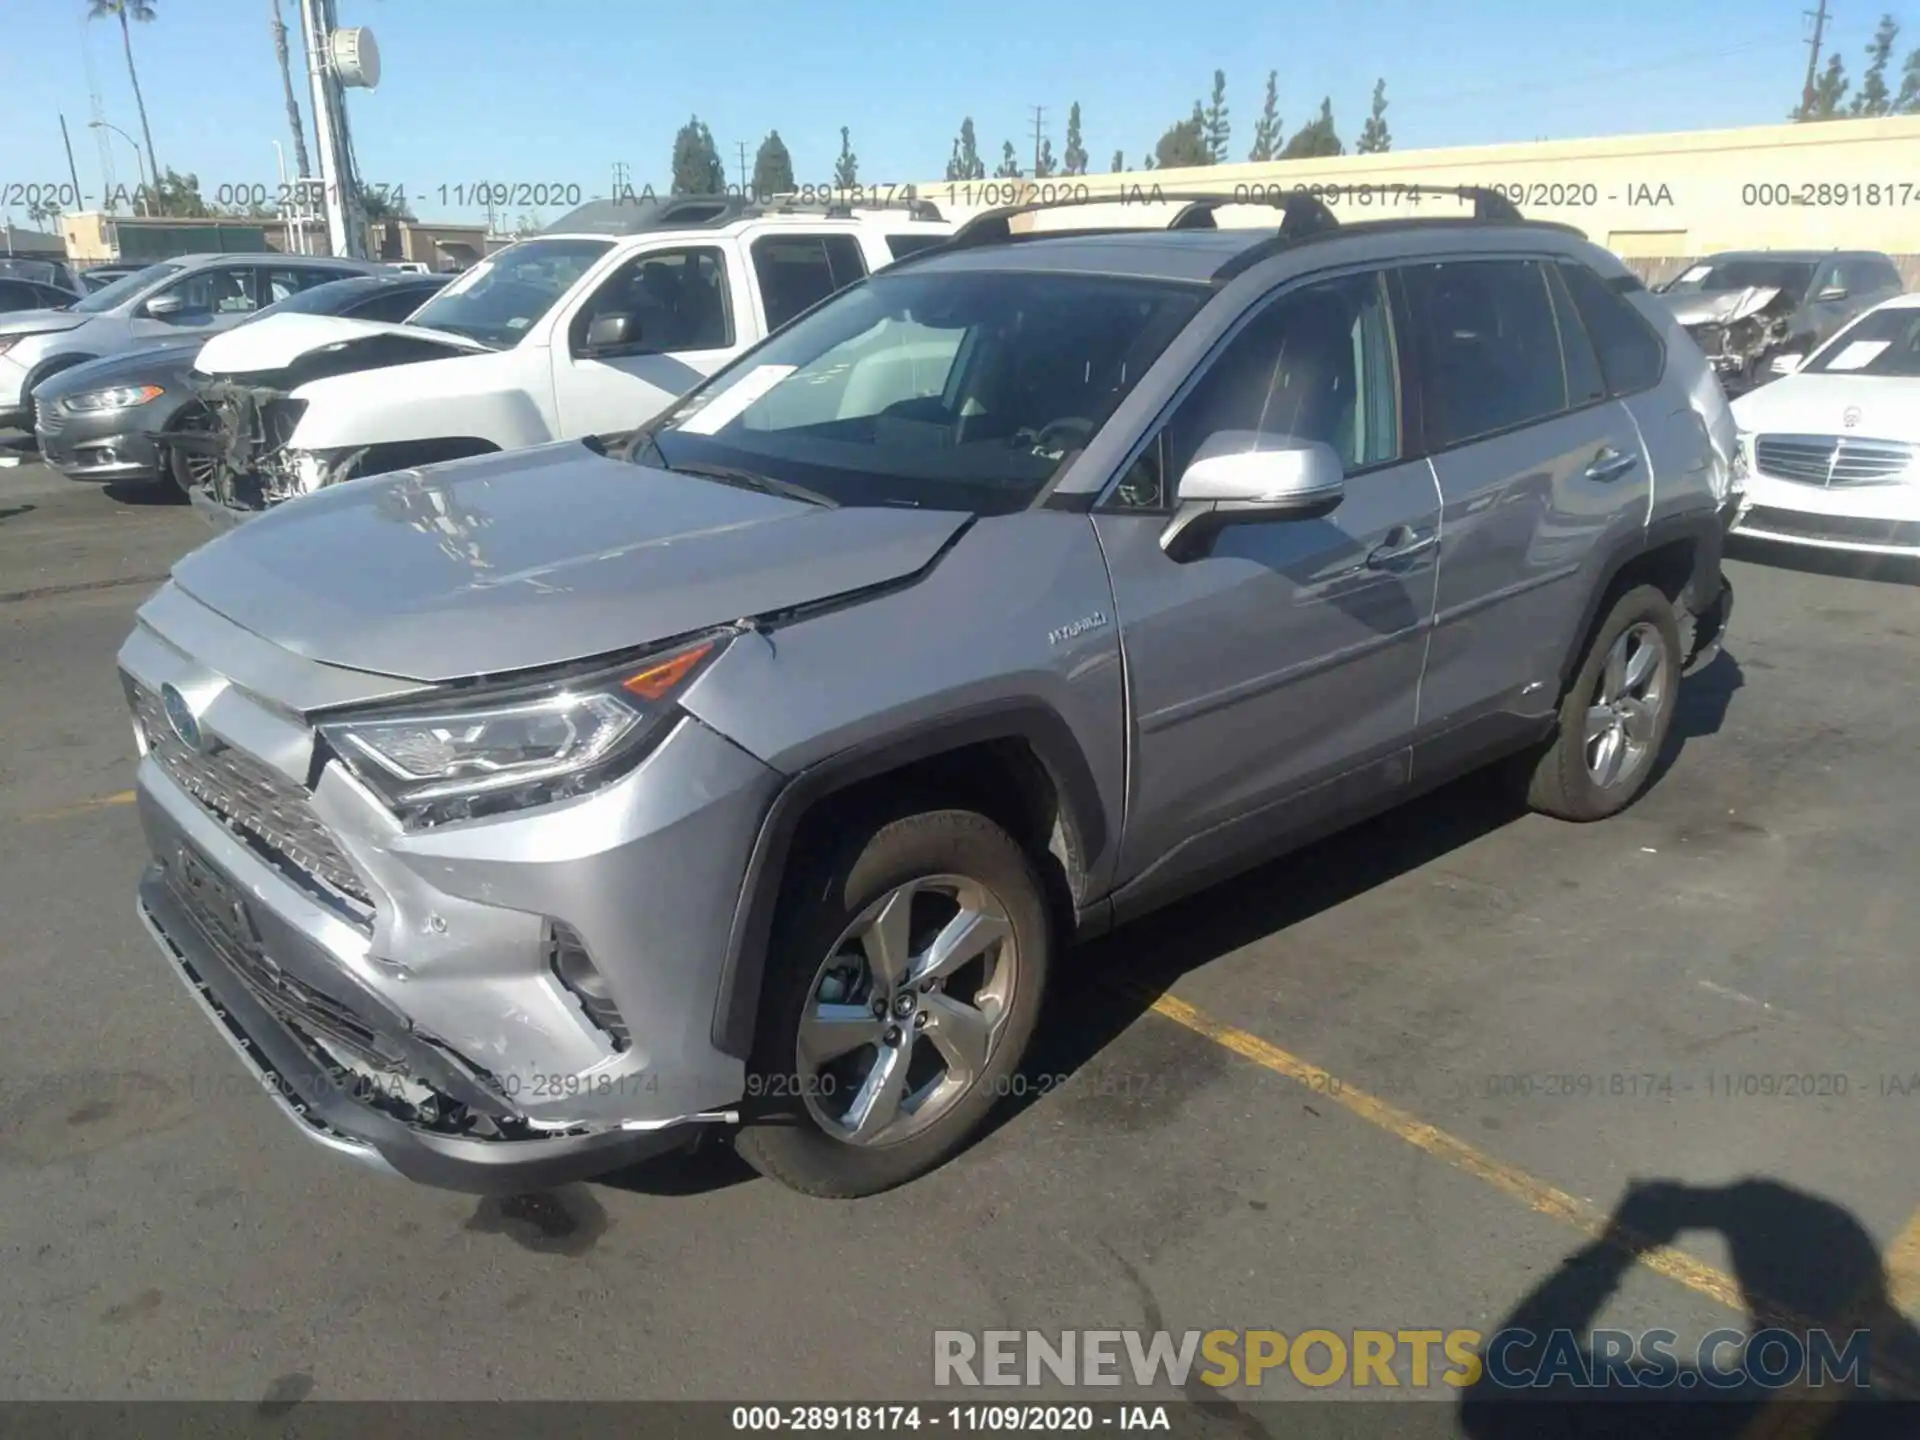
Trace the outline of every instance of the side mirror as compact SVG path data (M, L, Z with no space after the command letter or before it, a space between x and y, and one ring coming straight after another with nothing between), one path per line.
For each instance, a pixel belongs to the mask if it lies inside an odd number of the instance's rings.
M1816 299L1821 302L1828 302L1846 300L1849 296L1849 290L1844 285L1832 285L1824 288L1818 292Z
M1159 539L1162 550L1178 561L1197 556L1220 530L1234 524L1317 518L1333 512L1344 498L1344 466L1335 451L1323 442L1244 431L1223 431L1208 438L1178 481L1176 511Z
M584 353L591 355L627 348L641 340L641 326L633 315L623 312L596 315L590 323L584 341Z
M158 295L146 302L145 313L149 318L168 320L184 317L190 313L190 309L184 297L177 293Z

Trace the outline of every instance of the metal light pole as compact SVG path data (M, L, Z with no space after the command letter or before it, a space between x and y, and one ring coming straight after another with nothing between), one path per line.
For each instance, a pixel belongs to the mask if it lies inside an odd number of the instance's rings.
M344 96L346 87L374 89L379 77L378 51L369 32L361 28L342 30L336 25L334 0L300 0L304 46L308 59L323 198L331 252L337 256L366 259L366 239L353 157L348 146Z
M148 183L143 153L139 145L126 131L108 122L96 119L88 122L89 128L108 131L118 135L129 143L136 155L137 173L140 177L140 185L142 192L148 197L148 207L151 212L154 190Z

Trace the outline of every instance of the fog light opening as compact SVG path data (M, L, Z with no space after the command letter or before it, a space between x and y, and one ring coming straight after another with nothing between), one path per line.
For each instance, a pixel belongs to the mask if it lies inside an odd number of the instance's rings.
M549 919L547 942L550 967L558 980L575 998L588 1020L608 1036L616 1051L626 1051L631 1045L629 1028L612 997L604 977L594 965L580 935L564 922Z

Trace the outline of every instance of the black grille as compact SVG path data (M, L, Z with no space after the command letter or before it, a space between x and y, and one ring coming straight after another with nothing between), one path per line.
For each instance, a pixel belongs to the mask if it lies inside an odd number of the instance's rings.
M1805 513L1755 505L1739 522L1736 531L1807 540L1920 548L1920 522Z
M217 744L205 753L190 748L180 740L166 716L159 696L142 686L129 683L133 709L151 755L170 776L216 818L275 863L283 872L363 926L369 921L374 902L335 839L311 809L306 792L269 767L233 747Z
M237 975L264 1005L285 1021L315 1037L338 1045L362 1062L388 1072L404 1071L404 1062L384 1052L374 1029L348 1006L285 971L266 952L244 901L193 849L183 846L168 864L168 879L182 904Z
M1916 448L1903 442L1830 436L1763 434L1755 439L1755 471L1768 477L1824 487L1897 482L1915 465Z

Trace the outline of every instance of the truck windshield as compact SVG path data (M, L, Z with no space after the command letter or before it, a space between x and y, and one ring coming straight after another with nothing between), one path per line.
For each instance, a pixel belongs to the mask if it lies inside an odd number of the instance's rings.
M517 344L531 328L614 243L610 240L587 238L532 239L509 246L457 277L409 319L410 324L460 334L502 350Z
M1911 378L1920 377L1920 306L1894 306L1873 310L1842 332L1805 365L1806 372Z
M843 504L903 504L996 513L1025 508L1070 457L1083 448L1212 292L1203 285L1102 275L943 270L878 275L838 296L720 375L675 412L643 455L657 463L747 471L801 485Z

